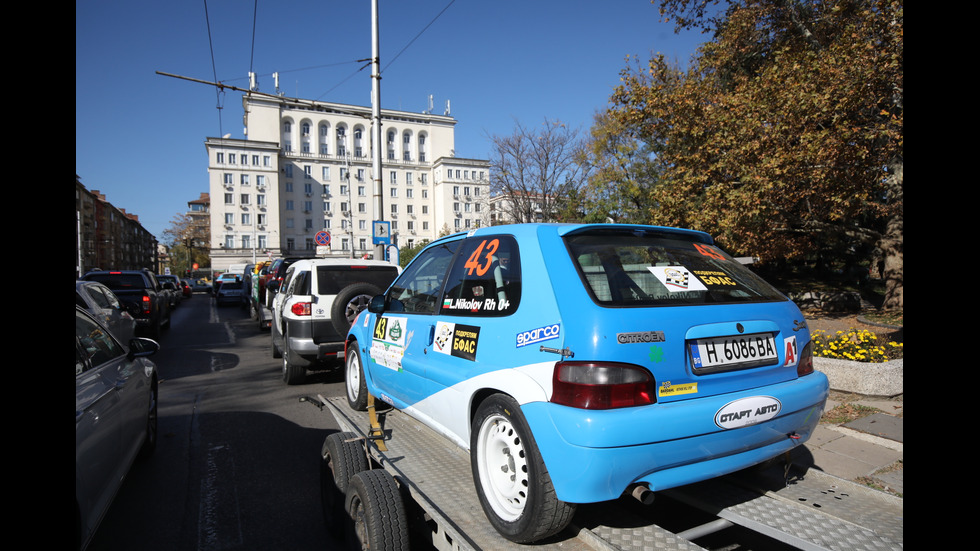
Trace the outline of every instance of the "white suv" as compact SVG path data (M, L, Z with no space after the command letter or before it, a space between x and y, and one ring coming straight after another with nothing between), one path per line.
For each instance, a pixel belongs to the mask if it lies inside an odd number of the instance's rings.
M329 361L344 357L344 341L351 324L359 312L366 308L372 297L385 291L401 271L397 265L381 261L344 259L303 259L295 262L289 267L273 300L271 333L273 358L281 358L283 379L287 385L299 384L304 380L307 368L327 368L336 363Z

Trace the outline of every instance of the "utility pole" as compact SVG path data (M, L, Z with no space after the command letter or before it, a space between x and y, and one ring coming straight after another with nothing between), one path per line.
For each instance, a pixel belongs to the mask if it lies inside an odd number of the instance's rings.
M380 96L380 53L378 0L372 0L372 135L371 139L372 143L373 159L372 167L374 182L374 212L377 221L384 221L382 185L382 139ZM374 258L381 261L385 258L385 246L381 242L374 246L375 251Z

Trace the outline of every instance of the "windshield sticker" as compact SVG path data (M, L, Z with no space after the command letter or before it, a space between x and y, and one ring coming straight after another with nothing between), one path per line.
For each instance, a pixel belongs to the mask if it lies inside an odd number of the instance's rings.
M653 273L669 292L698 291L706 291L707 289L696 277L692 278L690 272L683 266L647 266L648 270Z
M402 360L406 343L406 334L405 329L407 322L407 317L380 317L375 324L372 345L370 351L370 357L379 365L398 371L402 371Z
M556 323L551 325L521 332L516 335L516 347L518 348L533 344L558 338L560 331L560 324Z
M440 353L463 358L471 361L475 361L480 331L479 327L449 322L437 322L435 330L434 350Z
M738 284L728 276L725 272L717 271L696 271L692 272L706 285L728 287L735 286Z
M665 381L658 387L658 397L666 397L689 394L697 394L698 390L697 387L698 383L673 384L669 381Z
M699 243L694 243L695 249L701 254L708 257L719 260L727 260L724 255L720 253L718 249L712 246Z
M795 336L784 338L785 357L784 366L794 366L798 363L797 344Z
M464 310L472 312L481 312L504 311L510 308L510 303L508 299L500 300L487 297L478 299L459 299L445 298L443 304L443 308L451 310ZM481 294L484 288L479 287Z
M644 331L641 332L617 333L617 342L621 344L641 343L660 342L665 342L664 331Z

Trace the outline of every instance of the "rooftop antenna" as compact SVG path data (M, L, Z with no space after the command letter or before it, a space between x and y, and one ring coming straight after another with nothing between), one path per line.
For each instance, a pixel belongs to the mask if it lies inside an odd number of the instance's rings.
M430 114L432 113L434 108L433 100L433 96L431 93L428 97L428 107L425 113L426 114Z
M446 100L446 107L443 115L450 116L450 100Z
M250 71L248 74L249 78L249 89L253 91L258 91L258 86L255 72Z
M279 73L275 71L272 75L274 79L275 91L277 95L282 96L283 94L281 90L280 91L279 80Z

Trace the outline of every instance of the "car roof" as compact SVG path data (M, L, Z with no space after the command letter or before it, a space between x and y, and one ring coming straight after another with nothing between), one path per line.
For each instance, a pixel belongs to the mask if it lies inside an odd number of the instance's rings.
M459 232L435 240L430 245L459 239L472 236L488 235L511 234L519 238L532 238L541 232L553 231L560 237L568 235L590 231L648 231L674 233L686 236L712 245L714 241L710 234L700 231L673 227L637 224L617 224L547 223L526 223L524 224L515 224L488 226L473 229L466 232Z

